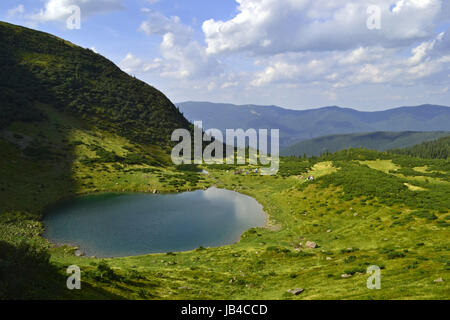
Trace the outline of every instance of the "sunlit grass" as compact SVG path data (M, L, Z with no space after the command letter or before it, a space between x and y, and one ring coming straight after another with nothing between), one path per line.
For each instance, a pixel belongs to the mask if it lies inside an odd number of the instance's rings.
M44 165L26 160L16 147L0 139L0 144L4 156L0 159L3 189L1 203L0 239L13 243L23 240L38 243L44 247L50 247L52 263L59 267L63 276L67 266L75 264L82 268L82 281L95 290L67 293L67 297L109 297L136 299L449 299L450 265L448 220L450 215L447 208L436 210L410 207L402 202L388 206L375 197L351 197L342 186L323 185L324 178L337 182L336 173L357 181L362 171L385 182L386 176L399 179L395 172L403 167L388 160L379 160L355 162L350 166L340 167L339 162L319 161L308 163L303 160L289 160L289 169L284 175L262 176L254 173L234 175L234 171L205 166L209 174L199 176L203 179L192 181L174 166L124 165L117 163L84 163L81 159L96 157L89 145L97 146L120 155L126 155L127 149L140 147L122 138L95 130L76 130L45 124L45 128L22 124L15 126L14 130L29 134L42 130L45 137L56 143L65 139L70 142L81 141L73 147L73 158L65 166L62 161ZM189 252L106 259L117 278L97 280L99 259L87 257L75 257L73 247L54 247L41 237L42 225L38 215L50 205L64 198L98 192L171 192L201 189L213 185L253 196L264 208L269 217L267 228L254 228L244 233L239 243L218 248L197 249ZM438 192L433 189L436 178L420 176L405 176L407 187L398 192ZM382 290L369 290L366 286L366 268L373 264L382 267ZM168 163L166 154L156 146L147 147L151 155ZM50 123L68 124L69 119L55 113ZM286 291L298 287L306 289L300 296L294 296ZM306 241L314 241L320 246L315 249L305 248ZM307 182L298 178L313 175L316 180ZM350 278L341 278L343 273L352 274ZM240 166L251 171L255 166ZM61 175L68 170L72 172L70 176ZM440 178L444 187L449 183ZM433 282L442 277L445 282Z

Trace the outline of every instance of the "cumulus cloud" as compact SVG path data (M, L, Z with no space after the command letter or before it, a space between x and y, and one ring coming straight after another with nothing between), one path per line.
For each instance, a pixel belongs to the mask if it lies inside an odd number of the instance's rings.
M194 32L193 28L182 23L178 16L167 17L159 12L148 9L141 10L147 15L147 19L141 23L139 30L149 36L160 35L162 38L160 45L160 52L161 56L150 62L142 62L130 54L121 62L121 66L126 70L132 70L136 72L148 72L157 73L162 77L180 79L197 79L219 74L222 72L222 67L220 62L212 56L207 55L206 48L194 39Z
M47 0L44 5L44 7L38 12L30 15L29 18L32 22L40 23L52 21L65 21L73 12L71 8L73 6L77 6L81 8L81 17L86 17L94 14L111 12L112 11L123 9L122 0Z
M442 0L399 0L392 8L392 0L344 0L329 1L325 0L236 0L239 4L238 9L239 13L233 18L227 21L218 21L211 19L204 22L202 27L208 47L206 51L210 54L216 54L225 52L246 51L256 54L274 54L286 52L315 51L348 50L363 46L372 46L379 45L392 47L409 45L416 41L423 40L433 34L436 21L441 14ZM367 7L375 3L381 8L381 29L376 31L367 29Z
M132 73L142 68L143 66L143 61L140 59L136 57L131 53L128 53L123 60L120 61L119 66L122 70L128 73Z
M450 15L450 1L430 0L236 0L238 6L236 15L225 21L211 19L203 22L200 33L176 16L168 16L149 8L140 10L145 17L138 27L138 31L150 38L159 40L158 54L150 56L129 52L118 65L125 71L167 86L163 91L192 99L199 97L203 100L228 100L233 97L247 99L246 103L262 102L280 104L291 99L291 106L294 99L307 95L321 102L342 103L342 96L352 102L356 92L364 87L367 93L379 95L371 100L381 99L376 88L383 88L387 100L399 102L409 98L409 93L421 91L413 88L422 87L421 94L445 99L449 94L450 82L450 30L441 32ZM368 18L367 7L374 4L381 8L381 30L369 30L366 23ZM87 3L91 0L48 0L46 4L55 3ZM58 16L47 6L42 16ZM111 0L106 1L120 6L121 1ZM89 14L102 12L92 7ZM359 101L366 102L370 100L362 97Z
M211 56L225 56L230 57L245 54L253 58L255 67L260 68L247 79L249 83L240 83L235 87L273 88L274 85L292 88L306 84L326 88L322 91L331 100L335 100L337 95L336 91L364 84L369 85L411 86L441 82L449 83L450 36L448 31L436 35L435 31L437 26L448 18L443 12L450 12L448 2L440 0L360 0L356 1L294 0L279 1L275 0L236 0L238 12L234 17L226 21L206 20L202 26L207 46L206 53ZM378 5L381 10L381 30L370 30L367 26L367 7L374 4ZM224 82L220 88L233 88ZM228 81L234 85L237 81Z
M202 27L204 43L194 28L182 22L179 17L166 15L148 8L141 10L147 17L140 25L139 31L150 37L160 37L159 57L137 57L130 53L119 63L123 70L165 83L167 92L192 99L213 100L245 99L246 103L301 104L293 100L306 97L320 104L359 100L364 102L388 100L397 102L409 100L411 93L442 99L449 95L450 79L450 30L438 33L449 18L449 1L435 0L283 0L236 0L238 6L236 15L225 21L211 19L203 22ZM370 30L367 26L367 6L377 4L381 10L381 30ZM362 91L371 95L370 99L357 95ZM383 90L384 96L376 90Z
M140 26L139 30L149 35L164 35L169 33L177 35L178 41L188 42L192 37L194 31L191 26L184 25L178 16L167 17L159 12L145 8L141 10L148 15L147 20L142 22Z
M263 70L255 74L251 84L257 87L267 86L276 83L318 83L324 85L329 85L335 88L343 88L363 84L413 85L433 75L433 81L449 81L445 77L450 67L450 51L445 54L441 53L446 46L447 33L441 33L433 39L419 43L411 48L409 55L405 55L403 49L376 47L360 47L356 49L343 51L294 53L287 53L261 58L256 62L260 65L265 66Z

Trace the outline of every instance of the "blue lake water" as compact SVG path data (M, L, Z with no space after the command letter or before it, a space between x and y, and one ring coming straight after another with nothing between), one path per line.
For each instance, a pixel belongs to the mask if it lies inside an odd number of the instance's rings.
M156 253L192 250L200 246L213 247L231 244L239 240L242 233L250 228L265 226L266 216L261 205L253 198L232 191L213 188L209 189L176 194L107 194L86 196L65 203L47 213L44 218L45 237L56 243L77 245L87 256L108 257L117 257Z

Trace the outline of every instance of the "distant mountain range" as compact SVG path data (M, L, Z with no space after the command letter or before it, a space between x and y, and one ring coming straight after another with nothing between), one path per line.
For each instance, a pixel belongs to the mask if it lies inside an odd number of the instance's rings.
M328 135L383 131L392 132L415 131L450 131L450 107L434 105L424 105L412 107L402 107L383 111L369 112L358 111L353 109L334 106L307 110L292 110L274 106L242 105L224 104L205 102L185 102L175 104L189 121L202 120L204 129L215 128L223 130L229 128L241 128L245 129L254 128L280 129L280 144L281 148L290 146L301 141Z
M421 143L427 141L435 140L444 136L449 136L450 132L414 132L409 131L405 132L380 132L364 133L337 135L331 135L307 140L299 142L289 147L283 149L280 153L284 156L302 156L305 154L308 156L318 156L327 151L331 153L348 148L363 148L381 151L410 147Z

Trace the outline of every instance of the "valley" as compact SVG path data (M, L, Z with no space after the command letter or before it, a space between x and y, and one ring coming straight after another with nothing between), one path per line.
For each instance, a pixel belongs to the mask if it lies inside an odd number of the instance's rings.
M448 282L434 282L440 278L446 278L449 273L449 189L448 162L443 160L427 160L354 149L319 158L311 159L281 158L279 176L233 175L234 166L203 166L210 173L204 176L192 167L181 170L175 166L127 165L120 163L103 163L77 162L76 173L71 177L73 189L68 189L57 173L60 168L50 165L56 171L53 176L45 170L45 179L34 173L43 169L23 160L19 153L2 164L2 176L7 177L9 172L15 172L14 177L7 180L8 190L24 190L24 179L32 186L30 177L34 177L36 185L46 183L37 196L31 192L2 194L1 241L17 244L24 241L50 253L50 262L63 277L66 266L75 264L81 267L83 283L89 289L71 293L64 288L64 281L57 283L42 281L55 287L43 295L48 298L193 299L433 299L445 297L449 289ZM207 188L213 185L249 195L262 204L269 217L268 227L251 229L244 233L237 244L216 248L200 247L192 251L121 258L103 259L74 256L75 248L67 246L55 246L42 238L42 210L60 199L85 194L104 192L177 192ZM367 279L365 268L375 264L382 268L382 290L368 290L365 284ZM119 139L104 135L100 141L113 150L120 150L123 146ZM298 287L306 289L300 296L293 296L286 291ZM304 247L308 240L318 244L317 248ZM300 177L312 174L316 179L311 182ZM406 184L419 187L421 191L411 190ZM252 167L240 166L248 171Z
M0 22L0 61L4 69L0 76L1 113L0 140L0 299L137 299L154 300L265 299L269 300L376 299L448 299L450 288L450 193L449 138L445 137L410 148L385 152L352 148L310 157L281 157L278 174L263 176L259 165L241 164L172 164L170 153L174 143L169 140L174 129L184 129L193 133L194 128L177 108L160 91L125 73L100 55L51 35ZM192 250L110 258L76 255L78 247L52 243L44 237L44 215L62 202L90 195L142 193L161 195L209 189L213 187L233 191L252 197L261 205L268 218L267 226L247 229L238 242L217 247L199 246ZM67 290L67 268L72 265L81 267L82 290ZM367 287L367 268L374 265L381 269L381 290L372 290ZM432 121L445 119L448 107L433 107ZM336 109L326 109L332 118Z

